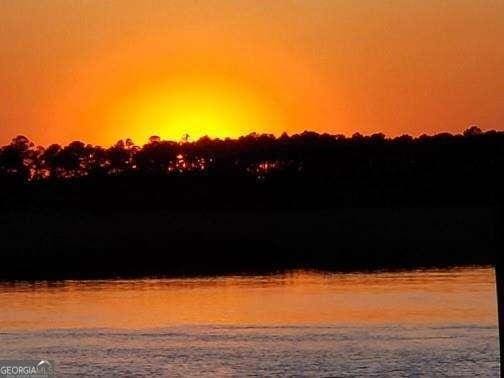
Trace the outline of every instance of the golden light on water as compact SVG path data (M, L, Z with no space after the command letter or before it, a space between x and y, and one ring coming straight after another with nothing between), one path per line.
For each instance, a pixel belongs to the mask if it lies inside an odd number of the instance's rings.
M92 327L139 329L186 325L232 325L239 326L262 325L373 325L396 324L409 325L463 324L494 325L496 321L495 280L492 268L459 268L451 270L429 270L393 273L320 274L311 272L295 272L287 275L198 278L86 281L64 281L52 284L38 283L0 284L4 293L0 298L0 305L3 310L0 325L1 330L53 328Z

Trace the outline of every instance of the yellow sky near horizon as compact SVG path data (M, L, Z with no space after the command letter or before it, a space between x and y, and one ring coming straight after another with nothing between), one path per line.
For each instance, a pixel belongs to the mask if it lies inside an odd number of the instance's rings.
M504 129L504 43L504 3L500 0L415 1L411 0L363 0L355 2L339 0L173 0L169 2L160 0L0 0L0 144L6 143L16 134L24 134L39 144L64 143L77 139L96 144L110 144L119 139L129 137L142 144L150 134L177 140L186 132L194 139L202 135L233 137L251 132L294 133L306 130L345 134L383 132L389 135L447 132L460 132L472 123L487 129Z

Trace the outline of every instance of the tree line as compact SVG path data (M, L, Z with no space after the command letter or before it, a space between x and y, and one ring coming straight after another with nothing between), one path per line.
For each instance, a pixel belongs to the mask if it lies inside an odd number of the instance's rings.
M380 175L384 176L431 172L490 173L500 174L504 165L504 132L494 131L483 132L478 127L471 127L461 134L454 135L446 133L430 136L424 135L415 138L407 135L390 138L381 133L365 136L357 133L350 137L309 132L289 136L285 134L278 137L268 134L251 134L235 139L212 139L205 137L193 142L184 141L180 142L162 140L154 135L144 146L138 146L130 139L122 140L107 148L75 141L65 146L54 144L47 147L37 146L25 136L18 136L12 139L11 143L0 148L0 177L3 181L14 180L26 182L30 181L63 180L87 177L134 176L249 176L261 180L277 177L349 176Z

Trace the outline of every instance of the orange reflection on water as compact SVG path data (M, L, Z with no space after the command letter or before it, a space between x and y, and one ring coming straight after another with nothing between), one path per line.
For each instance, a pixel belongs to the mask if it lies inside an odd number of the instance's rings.
M114 328L143 329L182 325L284 325L422 324L441 324L454 323L496 325L496 302L493 268L460 268L448 270L431 270L400 272L338 274L326 274L311 272L294 272L287 274L268 276L241 276L201 278L151 279L47 282L29 283L0 283L0 330L79 328Z

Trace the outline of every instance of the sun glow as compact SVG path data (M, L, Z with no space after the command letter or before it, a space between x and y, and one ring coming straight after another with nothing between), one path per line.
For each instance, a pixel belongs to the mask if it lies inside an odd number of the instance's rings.
M187 134L192 141L204 136L215 138L236 137L260 129L275 129L273 112L267 110L267 106L261 103L253 93L237 86L218 83L207 83L186 81L180 84L169 83L128 96L116 106L112 114L115 124L119 123L124 131L138 142L145 141L150 135L157 135L164 139L179 140Z
M345 115L327 82L314 66L276 43L265 42L244 44L243 39L238 42L218 31L187 36L183 33L177 37L172 36L170 45L158 35L129 40L104 53L97 53L88 60L78 62L55 92L64 94L51 99L45 106L46 144L56 141L63 143L79 140L106 146L115 143L119 139L131 138L138 145L144 144L153 135L169 140L179 140L187 134L192 142L206 135L212 138L234 138L254 132L280 135L284 132L291 134L310 129L324 130L325 125L334 121L334 114L338 114L338 124L345 124ZM214 44L203 43L210 39L226 42Z

